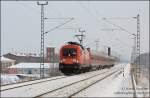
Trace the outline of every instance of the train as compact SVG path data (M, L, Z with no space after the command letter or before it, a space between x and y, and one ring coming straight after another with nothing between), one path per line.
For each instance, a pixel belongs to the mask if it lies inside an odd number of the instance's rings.
M111 56L110 53L110 48L108 48L108 55L100 53L93 51L89 48L86 48L82 46L82 45L77 42L66 42L68 43L64 45L60 48L59 59L59 69L63 74L67 75L72 74L76 74L84 72L89 71L92 69L100 69L113 67L114 65L117 61L117 57Z

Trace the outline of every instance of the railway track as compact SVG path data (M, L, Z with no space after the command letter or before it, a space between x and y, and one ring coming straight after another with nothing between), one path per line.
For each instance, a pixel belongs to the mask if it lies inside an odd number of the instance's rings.
M60 88L44 93L35 97L35 98L50 97L57 97L55 96L60 97L65 97L70 98L76 94L95 84L103 80L112 75L113 75L119 71L117 70L113 71L112 71L106 74L102 73L104 74L98 74L94 76L92 76L88 78L72 83Z
M12 89L21 87L31 85L40 83L50 81L59 79L63 78L67 78L69 76L60 76L56 77L52 77L50 78L40 79L34 80L21 82L17 83L7 84L1 86L1 91L9 90ZM82 74L87 74L85 73L84 73Z
M3 91L13 89L22 87L36 84L44 82L47 82L60 79L64 78L68 78L68 76L57 76L59 77L54 77L50 78L42 79L35 80L22 82L10 84L4 85L1 86L1 91ZM85 74L87 73L83 73L81 74Z
M48 95L49 97L49 94L56 95L54 94L56 93L58 95L56 92L59 92L61 89L61 93L65 88L70 88L70 86L80 84L80 82L83 86L85 82L85 85L86 83L86 81L92 81L89 83L95 83L99 81L102 81L100 80L96 80L95 81L96 77L101 77L102 80L104 77L102 79L102 76L109 72L111 74L109 75L113 74L108 71L108 69L103 69L105 70L91 72L85 73L78 75L66 77L58 77L42 80L32 81L28 83L25 83L17 85L11 86L11 85L7 87L7 86L2 87L1 92L1 96L4 97L43 97ZM119 70L116 68L111 68L111 70ZM85 88L84 89L88 86L86 85L86 87L81 87L83 88L81 89ZM72 92L72 88L71 90L68 92ZM92 85L93 84L88 84L88 85ZM53 96L55 97L57 96Z
M1 87L1 91L3 91L17 88L25 86L27 86L40 83L49 81L56 80L67 77L65 76L59 76L61 77L56 77L45 79L43 79L31 81L20 83L17 84L17 83L10 85L5 85Z

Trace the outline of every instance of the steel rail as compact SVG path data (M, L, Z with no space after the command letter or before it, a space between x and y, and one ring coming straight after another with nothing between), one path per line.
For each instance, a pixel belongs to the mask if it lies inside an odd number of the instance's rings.
M119 71L116 71L100 79L89 85L74 93L67 98L71 98L75 95L81 92L82 91L83 91L93 85L101 81L114 74Z
M61 77L53 79L49 78L51 79L45 78L49 80L42 79L41 82L40 79L31 81L22 82L23 83L30 82L26 84L24 84L19 86L9 87L5 89L2 88L9 85L2 86L1 87L1 91L5 91L8 90L22 87L31 85L36 84L42 83L43 82L47 82L60 79L67 78L69 77L64 76L62 77ZM83 73L79 75L87 74L88 73ZM21 81L20 83L19 82L18 85L21 84ZM31 82L35 82L35 83L29 83ZM14 86L16 84L18 84L16 83L15 82ZM35 81L40 81L38 82ZM14 85L11 85L10 86L12 86Z
M41 78L36 79L30 80L15 82L17 83L12 83L1 85L2 86L6 86L18 84L29 82L38 81L36 80L43 80ZM45 79L52 78L54 77L46 77L44 78L43 79L44 80Z
M18 86L12 87L6 89L2 89L1 87L1 91L4 91L12 89L21 87L31 85L40 83L49 81L56 80L64 78L68 78L64 76L63 77L52 79L51 78L47 80L44 79L42 82L42 80L40 81L39 81L40 79L39 80L31 81L27 81L30 82L36 82L34 83L31 83ZM38 81L40 82L37 82L34 81ZM6 84L6 86L7 86L7 85Z
M108 72L109 71L105 71L105 72L94 75L91 76L85 79L80 80L66 85L62 87L49 91L42 94L40 94L34 97L34 98L38 98L43 96L49 93L52 93L56 91L61 89L65 89L65 88L73 85L79 83L90 79L103 74ZM113 73L109 74L109 76L118 71L117 69L117 71L113 71ZM108 75L104 77L101 79L102 80L107 77L108 77ZM99 80L99 81L100 81L101 80Z

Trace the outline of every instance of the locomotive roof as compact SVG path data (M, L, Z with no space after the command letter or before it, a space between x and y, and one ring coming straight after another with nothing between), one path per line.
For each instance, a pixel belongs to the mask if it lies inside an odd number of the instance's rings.
M73 42L71 41L66 43L69 45L77 45L81 47L83 49L85 48L80 44L77 42Z

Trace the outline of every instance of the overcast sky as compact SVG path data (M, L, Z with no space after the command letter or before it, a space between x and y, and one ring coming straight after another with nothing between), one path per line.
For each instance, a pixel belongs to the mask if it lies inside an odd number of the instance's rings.
M49 1L45 8L45 17L50 18L69 18L73 16L74 20L67 24L53 31L48 33L45 37L45 47L49 46L56 47L57 52L61 46L68 41L77 41L77 39L73 36L80 33L73 29L62 29L65 28L77 28L79 27L86 31L85 34L84 45L86 45L94 50L95 50L95 40L99 40L99 51L106 51L104 47L109 46L112 48L112 51L115 51L123 57L127 59L130 59L133 42L133 37L129 33L136 33L136 19L132 18L137 16L138 13L140 15L141 41L141 52L149 52L149 2L147 1L106 1L108 2L100 1L70 1L72 2L64 1ZM21 1L2 1L1 6L1 34L2 54L10 52L28 52L39 53L40 49L40 6L34 1L25 2ZM46 19L45 22L45 32L56 26L68 21L67 19ZM104 17L111 18L107 20L112 23L125 29L127 31L120 30L115 26L103 20ZM113 31L108 29L115 29ZM124 17L126 18L119 18Z

